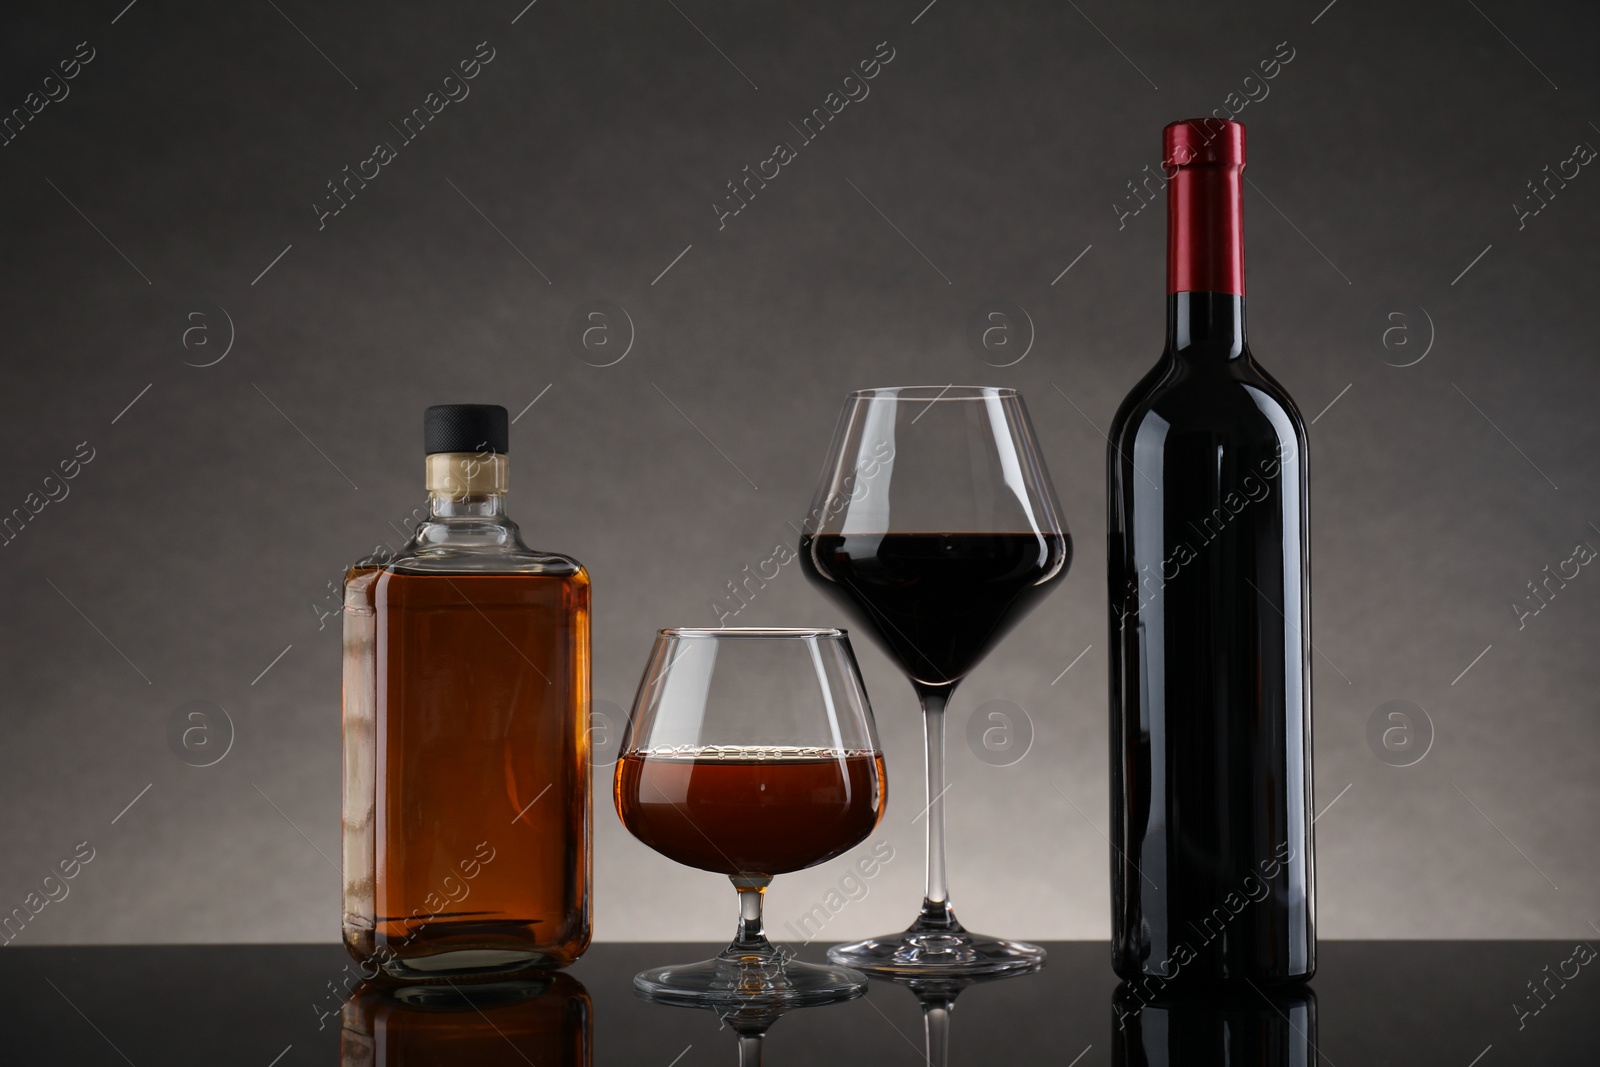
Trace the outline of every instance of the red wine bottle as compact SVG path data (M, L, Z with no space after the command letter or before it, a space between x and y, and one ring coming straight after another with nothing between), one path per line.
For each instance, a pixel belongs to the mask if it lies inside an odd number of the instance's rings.
M1310 978L1315 968L1306 435L1302 418L1288 394L1253 358L1245 333L1241 198L1245 152L1244 126L1214 119L1174 122L1163 131L1169 214L1167 337L1162 358L1125 399L1114 421L1108 453L1108 562L1110 598L1113 965L1120 976L1146 993L1169 983L1292 982Z

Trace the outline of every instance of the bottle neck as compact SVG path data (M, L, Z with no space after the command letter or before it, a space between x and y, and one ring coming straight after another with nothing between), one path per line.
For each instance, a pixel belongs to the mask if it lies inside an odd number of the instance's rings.
M1169 166L1171 177L1168 186L1168 350L1178 357L1231 361L1245 355L1243 236L1242 231L1242 163L1215 161L1213 156L1194 156L1195 161Z
M1167 297L1167 352L1183 358L1229 361L1243 357L1247 351L1243 295L1213 292L1176 292Z
M505 497L508 487L508 460L505 455L492 453L432 453L426 458L425 481L429 496L430 517L436 519L496 519L505 516Z
M481 569L509 553L527 552L517 526L506 514L504 493L444 494L430 493L427 517L418 524L403 554L417 559L427 557L447 557L458 563L470 557L476 560L474 567Z
M495 519L505 517L505 493L494 493L471 495L454 495L434 492L429 495L429 515L431 519L469 518L478 519Z
M1168 187L1168 294L1207 293L1245 295L1242 220L1242 163L1198 162L1171 166Z

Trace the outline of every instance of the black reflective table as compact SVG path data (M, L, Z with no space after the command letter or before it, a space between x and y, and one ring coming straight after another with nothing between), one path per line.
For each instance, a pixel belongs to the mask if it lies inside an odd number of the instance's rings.
M926 1063L928 1034L947 1037L951 1065L1044 1062L1066 1067L1132 1064L1466 1067L1600 1062L1600 961L1587 942L1324 942L1310 995L1260 992L1211 1003L1117 989L1104 943L1051 943L1047 966L1038 973L950 990L922 990L875 982L866 999L790 1012L775 1022L760 1043L767 1064L914 1065ZM716 949L704 944L600 944L562 978L507 993L365 995L346 1004L342 985L354 973L337 945L30 948L10 944L0 954L4 1062L33 1064L294 1067L298 1065L556 1065L583 1062L679 1067L738 1064L740 1023L706 1011L653 1005L633 996L630 976L648 965L703 958ZM821 958L814 945L801 958Z

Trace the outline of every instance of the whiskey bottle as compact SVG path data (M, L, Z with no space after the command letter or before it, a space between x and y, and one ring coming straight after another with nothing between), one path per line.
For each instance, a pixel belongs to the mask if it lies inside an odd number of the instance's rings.
M431 406L425 414L427 510L410 540L393 556L368 558L349 569L344 586L343 744L343 940L369 977L416 982L507 976L571 964L590 939L590 582L586 570L571 557L528 549L505 510L508 473L506 410L498 405Z

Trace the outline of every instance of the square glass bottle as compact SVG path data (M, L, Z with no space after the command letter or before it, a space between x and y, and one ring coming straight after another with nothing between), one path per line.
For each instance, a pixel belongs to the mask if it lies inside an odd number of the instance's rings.
M371 973L409 982L509 975L571 964L590 941L590 637L588 573L574 558L529 549L505 511L508 429L505 408L483 404L429 407L425 419L428 510L409 542L393 555L352 566L345 581L343 730L344 744L344 942Z

